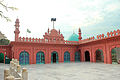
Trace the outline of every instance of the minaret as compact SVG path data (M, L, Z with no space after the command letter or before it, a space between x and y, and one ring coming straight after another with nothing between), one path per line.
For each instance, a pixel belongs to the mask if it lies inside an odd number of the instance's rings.
M15 22L15 32L14 30L15 36L15 41L18 41L20 31L19 30L20 25L19 24L19 19L17 18Z
M78 33L79 37L78 36L79 41L82 39L81 34L81 29L79 28L78 32L80 33Z
M59 30L59 35L60 33L60 28Z
M48 35L49 33L49 27L48 29Z

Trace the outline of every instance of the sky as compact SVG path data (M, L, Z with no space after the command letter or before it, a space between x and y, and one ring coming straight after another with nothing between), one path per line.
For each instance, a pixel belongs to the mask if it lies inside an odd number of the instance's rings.
M1 18L0 19L0 30L9 40L14 41L14 37L15 23L16 18L18 17L20 21L20 36L22 37L26 37L43 38L43 36L48 29L49 28L50 30L53 29L51 18L56 18L55 27L56 30L60 30L63 35L65 40L67 40L73 33L74 31L77 35L78 33L78 29L81 28L82 34L82 38L84 39L89 37L96 36L99 34L105 34L108 32L115 30L120 29L120 0L5 0L5 2L3 2L9 6L14 6L18 8L18 10L17 11L13 11L9 10L7 13L0 5L0 10L3 10L5 15L6 15L13 21L9 22L6 22L6 20ZM32 32L31 33L27 33L27 29L28 29Z

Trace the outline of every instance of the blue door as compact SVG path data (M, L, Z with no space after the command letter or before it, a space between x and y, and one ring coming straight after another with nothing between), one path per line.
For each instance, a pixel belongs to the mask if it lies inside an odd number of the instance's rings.
M36 55L36 64L45 64L45 58L44 53L40 51L40 53L39 51Z
M81 53L77 52L75 54L75 62L80 62L80 54Z
M29 64L29 56L28 52L24 51L20 53L19 60L20 64L23 65Z
M64 54L64 62L70 62L70 54L67 50Z

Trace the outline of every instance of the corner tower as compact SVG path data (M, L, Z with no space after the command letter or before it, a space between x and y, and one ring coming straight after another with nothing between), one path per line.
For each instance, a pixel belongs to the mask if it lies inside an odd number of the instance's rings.
M17 18L15 22L15 32L14 30L15 36L15 41L18 41L20 31L19 30L20 25L19 24L19 19Z
M81 29L79 28L78 32L79 38L78 36L79 42L82 38L81 33Z

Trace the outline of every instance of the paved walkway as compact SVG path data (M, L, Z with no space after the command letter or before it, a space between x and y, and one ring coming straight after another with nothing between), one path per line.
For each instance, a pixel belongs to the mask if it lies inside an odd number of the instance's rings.
M7 69L9 68L9 64L0 63L0 80L4 80L4 69L8 68Z
M79 63L68 63L52 64L35 64L22 66L27 68L29 73L29 80L119 80L120 78L120 65L118 64L110 64L96 63L83 62ZM3 68L7 68L9 66L7 65L0 64L0 80L2 80L3 76Z

